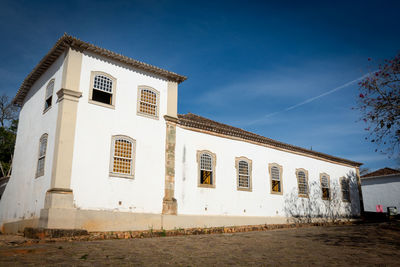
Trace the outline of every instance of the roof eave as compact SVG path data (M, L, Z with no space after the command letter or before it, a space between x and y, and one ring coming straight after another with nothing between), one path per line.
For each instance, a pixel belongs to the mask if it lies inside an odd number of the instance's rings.
M185 115L178 115L180 125L188 127L191 127L229 136L238 137L247 140L269 145L276 148L285 150L290 151L302 153L318 158L325 159L335 162L344 164L355 167L359 167L364 164L361 163L333 156L323 153L303 148L288 144L269 138L238 128L213 121L215 123L231 127L233 128L231 130L225 129L213 129L215 128L207 125L207 124L188 118L184 118ZM203 118L203 117L193 114L192 115ZM210 121L209 119L205 118Z
M179 83L185 81L188 77L172 72L168 71L146 63L139 61L133 59L111 51L94 45L80 40L74 37L64 34L34 68L26 77L18 90L16 95L12 101L13 104L21 106L25 98L31 87L41 76L58 58L66 49L70 47L82 51L90 51L110 59L119 61L129 65L160 76L172 81Z
M400 178L400 173L397 173L393 174L383 175L369 176L365 177L361 176L360 178L364 180L367 179L385 178L388 178L394 176L399 176Z

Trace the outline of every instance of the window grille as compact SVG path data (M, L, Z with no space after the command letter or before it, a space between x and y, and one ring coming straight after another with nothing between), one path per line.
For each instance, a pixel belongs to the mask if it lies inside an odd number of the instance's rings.
M157 116L157 94L154 92L148 89L141 89L140 100L139 108L140 112L151 115L156 116Z
M279 168L275 166L273 166L272 168L271 166L271 171L272 187L272 191L275 192L281 192L281 188L280 173Z
M206 153L202 153L200 157L200 184L204 184L211 185L213 184L213 175L212 160L212 156Z
M40 138L39 147L39 153L37 167L36 177L43 176L44 174L45 160L47 144L47 138L48 140L47 134L45 134Z
M330 199L330 194L329 179L326 175L322 175L321 178L322 197L324 199Z
M94 83L93 88L107 93L112 93L112 80L105 76L101 75L96 75L94 79Z
M297 175L298 181L298 191L299 195L308 195L308 191L307 178L305 172L301 171L299 171Z
M54 80L51 80L48 84L46 88L45 105L45 110L51 107L52 103L52 99L54 88Z
M113 89L113 83L112 79L109 78L104 75L95 75L93 81L92 100L100 102L106 104L112 105Z
M114 148L113 163L112 172L118 174L134 175L133 174L133 143L130 141L124 138L115 138L114 143Z
M346 201L350 202L350 195L349 180L344 178L341 181L342 198L345 202Z
M249 188L250 184L249 168L249 164L245 161L239 161L238 166L239 175L238 179L239 187L244 188Z

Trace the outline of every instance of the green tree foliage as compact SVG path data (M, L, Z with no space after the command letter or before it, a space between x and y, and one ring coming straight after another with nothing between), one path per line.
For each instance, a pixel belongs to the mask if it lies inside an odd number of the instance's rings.
M0 176L8 176L11 172L11 168L16 136L18 122L17 118L18 114L18 109L11 104L11 100L5 95L0 96L0 165Z

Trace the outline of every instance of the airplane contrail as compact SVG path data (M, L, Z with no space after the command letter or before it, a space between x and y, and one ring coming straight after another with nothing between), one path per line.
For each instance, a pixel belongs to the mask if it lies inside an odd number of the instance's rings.
M255 124L266 119L278 114L291 110L309 103L327 95L331 94L339 90L349 86L354 83L359 81L372 74L376 72L377 71L373 71L373 72L368 73L358 78L335 88L324 93L314 97L312 97L297 104L288 107L280 111L275 112L264 115L261 119L255 120L249 123L251 126L251 124Z

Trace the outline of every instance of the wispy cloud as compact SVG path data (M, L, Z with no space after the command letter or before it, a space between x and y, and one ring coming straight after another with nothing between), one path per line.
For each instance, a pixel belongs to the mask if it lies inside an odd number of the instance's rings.
M271 117L272 117L278 114L289 111L294 109L312 102L323 97L331 94L349 86L355 83L356 83L370 75L370 74L376 72L374 71L373 71L358 78L344 84L328 91L319 95L309 98L297 104L288 107L282 110L270 113L265 115L261 118L249 122L248 125L258 124L263 122Z
M344 157L349 158L356 161L366 163L374 163L388 160L388 155L378 153L377 151L375 154L365 154L347 155Z
M332 77L338 74L332 70L332 72L312 72L311 69L319 69L322 63L318 62L312 62L298 68L282 67L277 67L272 70L254 71L242 74L227 81L227 83L208 88L206 92L203 88L204 93L199 96L196 101L201 104L214 105L219 107L223 104L228 105L235 101L239 100L243 103L244 100L252 100L261 98L265 101L271 102L271 98L287 97L296 98L302 96L306 92L312 93L318 91L320 84L325 84L329 81L333 81Z

